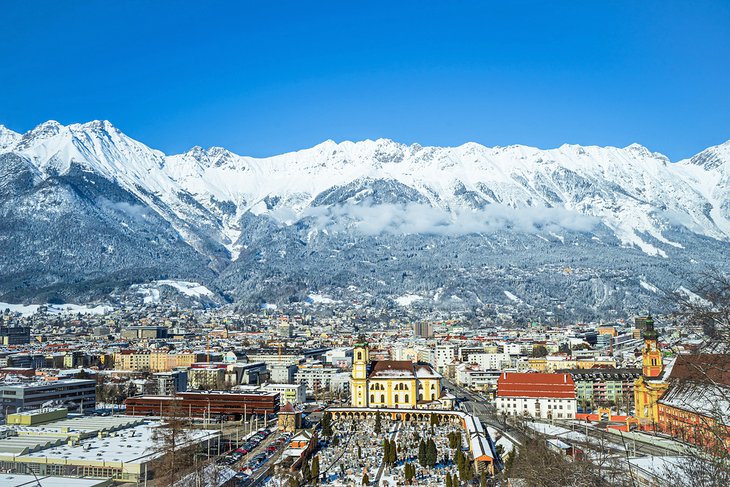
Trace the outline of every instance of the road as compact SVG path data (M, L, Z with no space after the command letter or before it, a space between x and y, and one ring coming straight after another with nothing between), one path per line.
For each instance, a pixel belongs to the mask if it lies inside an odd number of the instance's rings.
M573 430L584 434L591 438L597 438L613 444L621 445L627 450L631 456L642 456L646 455L657 456L675 455L677 453L673 450L653 443L650 437L643 439L634 435L626 435L606 432L605 428L597 425L580 422L562 421L557 420L553 423L564 428Z
M448 390L461 402L461 406L464 411L472 414L478 418L482 423L500 431L511 439L514 443L521 444L524 440L524 435L517 431L508 424L500 420L495 407L482 397L475 393L457 385L448 379L444 379L444 383Z
M650 442L652 438L634 438L629 435L624 436L606 432L605 427L579 422L554 420L553 424L585 434L592 438L596 438L619 445L623 445L633 456L652 455L656 456L675 455L676 451ZM462 408L478 417L483 423L508 434L519 442L524 440L523 434L501 421L494 406L475 393L467 390L445 379L445 384L452 394L462 401Z
M259 485L267 478L271 467L281 455L289 443L285 441L273 454L269 456L261 466L253 472L249 478L239 484L242 487L251 487ZM249 460L267 448L273 441L282 436L281 432L272 433L272 434L246 455L232 468L239 469Z

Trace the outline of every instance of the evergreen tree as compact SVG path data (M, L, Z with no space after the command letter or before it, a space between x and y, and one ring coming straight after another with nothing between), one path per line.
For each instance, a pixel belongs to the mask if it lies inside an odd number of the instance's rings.
M422 439L419 443L418 454L418 458L419 464L423 467L425 467L427 463L426 452L426 446L423 440Z
M510 453L509 453L504 461L504 471L506 476L508 477L511 475L515 457L516 455L514 451Z
M375 418L374 433L379 434L382 432L381 415L380 411L377 411Z
M332 416L330 412L326 411L323 416L321 423L322 431L323 436L328 438L333 435L332 426Z
M484 469L481 470L480 483L480 487L487 487L487 481L486 470Z
M456 474L453 474L452 479L452 487L459 487L460 484L458 478Z
M460 478L462 482L466 482L470 481L473 477L473 469L470 460L465 458L463 461L463 467L460 471Z
M310 465L308 460L304 460L301 471L302 476L305 483L309 482L311 478L311 472Z
M361 459L362 457L362 450L360 445L358 443L357 449L357 453L358 459Z
M465 459L463 453L461 449L457 449L455 455L455 460L454 462L457 466L458 471L461 478L463 478L465 474L464 475L465 465Z
M311 471L311 477L315 485L319 483L320 468L319 470L319 457L318 455L313 458L312 462Z
M428 441L426 448L426 461L428 466L432 467L436 465L437 461L437 450L435 442L431 437Z
M370 482L369 479L367 472L364 472L362 479L362 485L365 486L369 485Z
M446 476L446 487L452 487L452 481L451 476L452 475L448 474Z

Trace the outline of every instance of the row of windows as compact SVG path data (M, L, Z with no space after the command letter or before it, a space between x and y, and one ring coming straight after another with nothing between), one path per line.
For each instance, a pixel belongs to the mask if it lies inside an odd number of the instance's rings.
M509 402L510 399L507 399L507 403L503 405L508 408L517 408L518 406L515 399L512 399L512 403ZM547 404L547 409L563 409L564 404ZM570 404L565 404L565 410L572 410L572 405ZM535 406L538 410L541 407L540 402L535 402ZM522 402L522 407L527 408L528 404L526 401L524 404Z
M393 389L397 391L406 391L410 390L409 384L404 383L397 383ZM370 383L370 390L375 391L381 391L385 390L385 386L380 383ZM432 383L430 388L431 392L436 390L436 383ZM422 391L424 388L423 383L419 383L418 386L419 391Z
M403 402L408 403L410 398L409 394L405 394L403 400ZM381 394L380 397L380 401L378 402L385 403L385 394ZM399 399L399 395L395 393L394 398L394 402L396 403L400 402ZM374 403L376 395L372 394L370 396L370 402Z

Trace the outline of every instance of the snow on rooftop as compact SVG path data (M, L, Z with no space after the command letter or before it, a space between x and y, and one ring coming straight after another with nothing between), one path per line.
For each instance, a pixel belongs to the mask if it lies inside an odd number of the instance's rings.
M68 487L71 485L74 487L98 487L105 486L108 482L104 479L73 478L31 475L12 473L0 473L0 484L4 487L26 487L39 485L43 487Z
M22 456L32 458L40 458L74 460L103 460L108 463L118 462L122 463L143 463L159 456L159 452L154 437L154 432L159 423L145 423L102 438L94 437L82 440L76 445L65 444L33 452ZM190 442L195 443L218 435L218 431L190 430Z

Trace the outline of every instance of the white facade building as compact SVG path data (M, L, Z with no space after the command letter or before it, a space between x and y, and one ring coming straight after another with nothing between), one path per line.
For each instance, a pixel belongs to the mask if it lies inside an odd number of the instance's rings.
M545 419L575 419L577 404L574 382L570 374L534 373L505 373L500 374L497 386L497 394L496 405L498 413L514 416L527 416Z
M507 353L473 353L468 355L467 361L471 364L477 364L481 370L500 370L511 367L511 356Z

